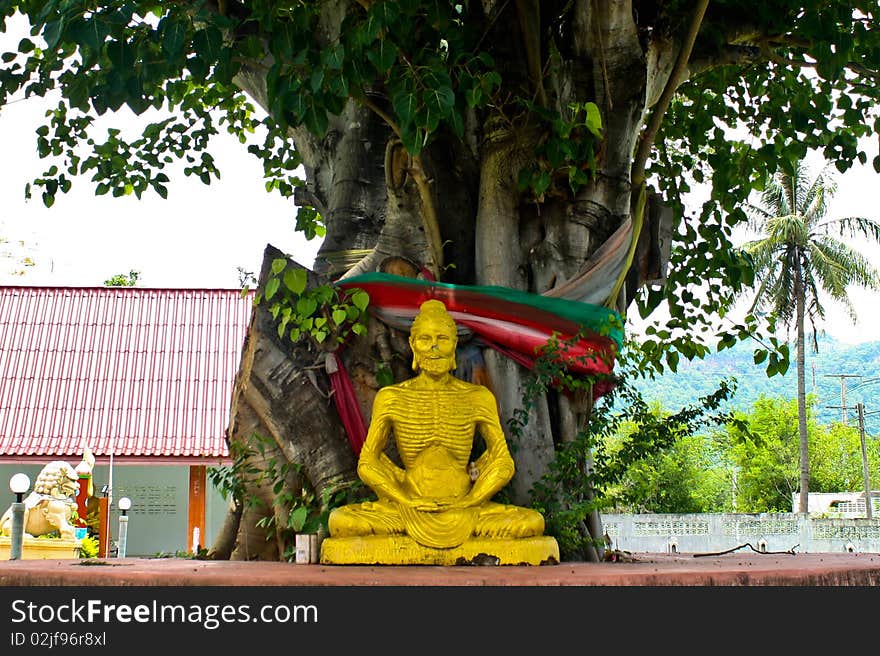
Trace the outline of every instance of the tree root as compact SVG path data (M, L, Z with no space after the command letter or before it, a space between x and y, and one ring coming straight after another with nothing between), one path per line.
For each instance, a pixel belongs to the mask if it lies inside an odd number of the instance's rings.
M745 547L749 547L752 551L764 555L777 555L781 554L796 555L795 549L800 545L798 544L795 545L788 550L784 551L761 551L749 543L745 543L730 549L718 552L696 553L692 557L715 556L722 555L734 552Z

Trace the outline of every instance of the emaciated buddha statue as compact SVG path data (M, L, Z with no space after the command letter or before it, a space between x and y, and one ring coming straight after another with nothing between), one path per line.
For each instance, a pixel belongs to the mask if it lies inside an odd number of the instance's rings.
M322 564L466 564L474 562L498 564L543 564L559 562L558 544L552 537L543 536L544 520L539 512L527 508L493 502L491 498L513 478L514 466L499 419L495 397L489 389L454 377L457 332L455 322L440 300L423 302L411 328L409 341L413 354L413 368L419 375L404 382L380 389L375 397L369 430L358 460L358 477L377 494L377 500L341 506L330 513L329 536L322 542ZM476 432L484 438L485 450L474 462L469 462ZM384 451L393 434L402 469Z

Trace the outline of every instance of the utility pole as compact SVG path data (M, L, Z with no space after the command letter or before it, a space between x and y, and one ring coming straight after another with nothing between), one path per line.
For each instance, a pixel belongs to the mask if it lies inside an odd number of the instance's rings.
M865 490L866 519L872 520L872 505L871 490L868 466L865 432L864 421L864 407L862 403L858 403L857 406L862 460L863 474Z
M858 374L831 374L824 377L836 377L840 378L841 392L841 406L826 406L830 408L840 408L842 412L842 422L844 426L848 425L846 395L846 378L861 378L862 376Z

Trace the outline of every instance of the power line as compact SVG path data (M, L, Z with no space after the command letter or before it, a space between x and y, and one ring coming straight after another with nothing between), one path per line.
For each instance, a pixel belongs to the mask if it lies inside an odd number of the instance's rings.
M836 377L840 378L840 382L841 392L840 391L841 402L841 406L825 406L831 408L838 408L842 410L842 422L844 426L848 425L847 407L846 400L846 378L860 378L863 376L859 374L827 374L823 377L835 378Z

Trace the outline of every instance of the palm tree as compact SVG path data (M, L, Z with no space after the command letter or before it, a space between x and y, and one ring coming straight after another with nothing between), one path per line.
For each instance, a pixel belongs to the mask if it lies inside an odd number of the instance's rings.
M780 323L796 330L796 359L798 416L800 447L800 488L798 513L808 512L809 471L805 381L805 320L809 319L812 328L814 353L818 348L815 323L826 316L819 293L844 305L854 323L857 315L848 295L848 287L857 286L873 290L880 289L880 276L867 258L836 237L862 237L880 244L880 223L863 217L826 219L827 202L835 193L836 185L824 168L811 183L809 173L801 163L795 163L791 172L778 172L760 196L760 205L747 204L746 211L750 218L749 227L762 236L745 244L744 248L752 257L758 285L751 310L768 310Z

